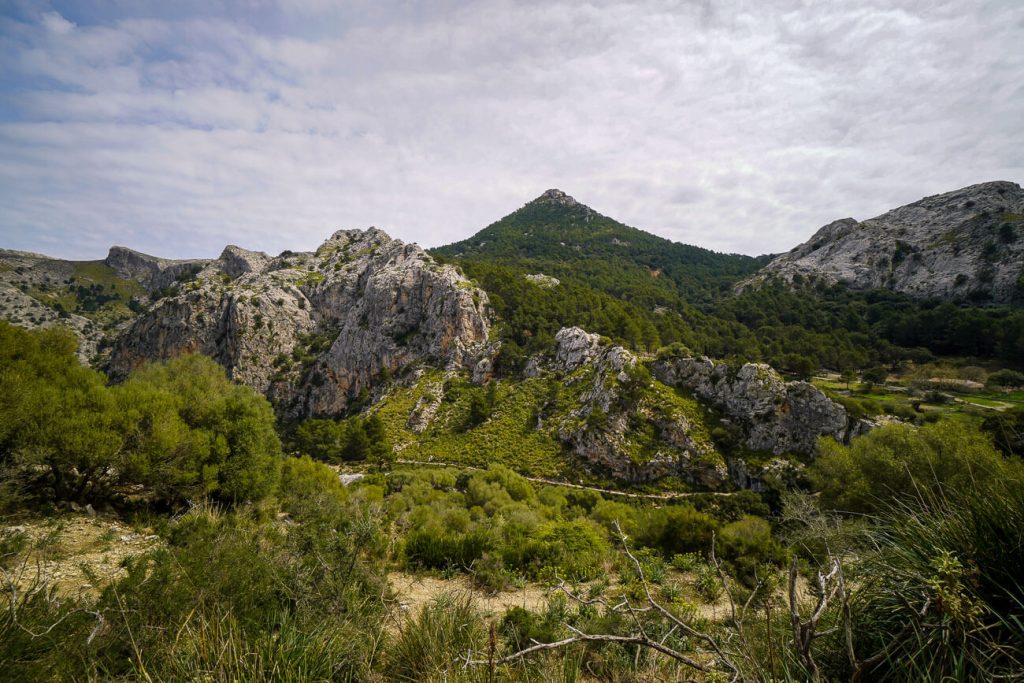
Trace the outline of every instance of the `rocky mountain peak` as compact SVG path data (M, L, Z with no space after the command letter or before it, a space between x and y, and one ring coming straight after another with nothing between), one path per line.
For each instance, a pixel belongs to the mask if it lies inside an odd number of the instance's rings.
M165 259L140 252L121 246L112 246L103 263L114 270L118 277L137 281L150 291L161 289L169 286L185 273L199 270L210 262L203 259L179 260Z
M267 394L292 415L339 414L355 400L367 394L381 378L397 373L410 364L428 360L452 369L473 367L488 340L487 297L450 266L440 266L418 246L395 240L377 228L337 231L313 253L287 251L276 257L230 245L208 267L189 271L175 294L162 299L118 338L109 365L114 376L123 376L138 363L198 350L222 363L234 378Z
M552 204L570 207L575 206L579 204L575 199L559 189L549 189L532 202L534 204Z
M400 240L394 239L384 231L376 227L372 226L365 229L344 229L336 231L321 245L317 252L329 246L341 247L350 246L372 247L387 244L398 246L403 244Z
M772 277L799 284L809 278L830 284L841 283L858 290L887 288L920 298L981 303L1011 303L1024 301L1024 273L1020 265L1024 260L1024 191L1017 183L996 180L925 198L862 222L849 218L834 221L818 230L808 241L774 260L741 288Z
M218 260L222 263L222 270L232 278L236 278L243 274L251 272L262 272L271 259L266 253L247 250L235 245L229 245L224 248Z

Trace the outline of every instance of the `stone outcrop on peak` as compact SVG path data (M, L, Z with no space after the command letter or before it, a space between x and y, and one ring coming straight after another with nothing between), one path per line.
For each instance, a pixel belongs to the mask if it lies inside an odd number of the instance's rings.
M823 226L806 242L773 260L755 276L740 285L740 289L774 277L798 284L809 280L843 284L858 290L886 288L919 298L980 303L1024 303L1024 190L1016 183L999 181L979 184L923 199L862 222L846 217Z
M579 204L575 199L559 189L549 189L530 203L539 204L554 204L564 206L575 206Z

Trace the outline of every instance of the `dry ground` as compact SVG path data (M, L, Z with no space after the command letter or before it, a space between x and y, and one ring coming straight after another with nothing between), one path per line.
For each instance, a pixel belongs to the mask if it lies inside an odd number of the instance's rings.
M26 585L38 579L56 587L60 594L98 593L107 583L125 574L122 563L125 559L145 552L161 541L149 528L134 528L115 516L104 514L69 513L60 516L22 519L16 522L4 521L0 527L0 538L9 534L25 534L29 546L28 562L9 567L5 570L17 585Z

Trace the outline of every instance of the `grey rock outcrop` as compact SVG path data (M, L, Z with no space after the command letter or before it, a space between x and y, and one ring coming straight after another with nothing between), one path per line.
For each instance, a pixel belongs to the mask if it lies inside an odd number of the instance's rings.
M841 441L847 440L851 424L845 409L808 382L796 381L787 382L767 364L746 363L737 370L727 364L714 362L708 358L676 357L659 360L652 365L652 374L667 385L684 388L713 405L742 430L745 448L777 454L794 453L809 455L816 453L818 436L831 436Z
M556 351L552 366L568 385L580 384L578 405L558 427L558 436L578 458L624 481L649 481L668 476L677 476L709 488L718 488L728 480L728 472L723 459L715 451L705 427L657 392L653 380L634 355L621 347L602 343L601 338L578 328L563 328L556 336Z
M794 283L817 279L829 284L842 283L859 290L887 288L918 298L999 303L1024 303L1024 190L1013 182L989 182L926 198L862 222L847 217L822 227L810 240L775 259L751 279L740 285L740 289L774 277Z
M180 260L164 259L135 251L126 247L114 246L109 251L103 263L114 270L120 278L137 281L150 292L169 287L181 280L199 271L211 261L202 259Z
M556 344L554 363L554 369L566 373L572 372L595 361L600 349L600 335L588 333L580 327L573 327L560 329L555 338Z
M260 272L265 269L271 258L265 253L246 250L234 245L228 245L220 255L219 260L223 272L233 279L250 272Z
M410 364L429 360L453 369L473 367L487 341L486 296L450 266L440 266L418 246L394 240L378 229L336 231L315 253L285 253L275 258L228 246L220 258L205 265L181 294L163 300L119 337L110 361L113 374L121 377L140 362L198 350L225 365L232 377L263 392L293 415L337 415L387 375L397 373Z

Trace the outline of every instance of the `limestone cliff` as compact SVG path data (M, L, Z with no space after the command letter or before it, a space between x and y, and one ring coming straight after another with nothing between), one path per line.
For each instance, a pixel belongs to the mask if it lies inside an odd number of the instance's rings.
M741 288L773 277L796 283L809 280L846 284L856 290L887 288L915 297L979 303L1024 303L1024 189L1012 182L989 182L926 198L862 222L847 217L824 226L809 240L772 261Z
M410 364L428 360L453 368L471 368L487 341L486 296L450 266L440 266L418 246L394 240L378 229L338 231L313 253L286 252L275 258L229 245L217 260L202 263L199 271L180 285L181 292L163 299L117 338L109 367L114 376L123 376L141 362L198 350L220 361L234 378L264 392L295 416L341 413L383 377L398 372Z
M737 369L724 363L716 363L708 358L671 357L656 361L652 366L652 374L667 385L684 388L712 405L741 430L744 447L753 450L770 452L775 454L792 453L811 455L816 452L818 436L830 436L842 441L847 440L850 430L855 428L843 407L833 401L810 383L799 381L787 382L768 365L748 363Z
M586 463L625 481L648 481L667 476L676 476L712 489L720 487L728 480L728 471L721 455L716 452L697 405L653 379L633 354L621 347L602 342L600 337L578 328L564 328L556 336L556 348L552 369L563 376L568 389L578 396L575 407L559 424L558 435L574 454Z

